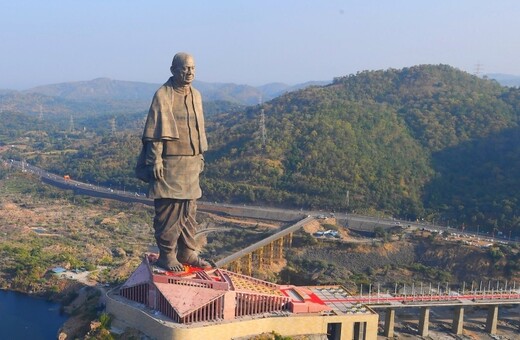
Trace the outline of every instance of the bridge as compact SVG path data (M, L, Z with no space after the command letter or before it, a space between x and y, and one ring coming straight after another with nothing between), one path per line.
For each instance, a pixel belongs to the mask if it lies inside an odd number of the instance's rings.
M368 305L373 309L386 309L385 319L384 334L387 337L394 337L395 314L396 308L409 308L416 307L420 308L419 323L419 335L426 337L429 333L429 316L431 308L447 306L454 307L453 321L451 331L457 335L461 335L463 332L464 308L470 306L479 306L486 307L488 310L485 329L488 334L497 334L498 314L499 306L507 306L520 304L520 290L510 288L509 290L487 291L476 291L476 290L461 294L457 293L449 294L426 294L402 295L382 294L363 296L352 296L343 300L345 302Z
M262 268L271 266L273 263L280 262L283 258L284 249L290 247L292 243L292 236L294 232L307 225L318 223L313 216L308 216L292 225L235 253L227 257L216 262L217 267L225 267L232 271L246 275L252 276L253 268Z

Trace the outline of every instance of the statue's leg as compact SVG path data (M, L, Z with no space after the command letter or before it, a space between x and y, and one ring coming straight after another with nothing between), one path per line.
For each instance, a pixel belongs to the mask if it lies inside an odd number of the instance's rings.
M159 257L155 265L170 271L183 271L184 269L183 265L177 260L178 244L179 237L183 228L183 213L182 200L170 199L164 198L166 199L155 199L154 202L155 209L154 228L155 232L154 234L159 250Z
M196 200L186 200L184 219L183 228L179 237L178 246L178 252L177 259L182 263L198 267L204 268L213 266L209 262L203 259L198 256L198 246L195 239L195 235L198 229L198 225L196 221Z

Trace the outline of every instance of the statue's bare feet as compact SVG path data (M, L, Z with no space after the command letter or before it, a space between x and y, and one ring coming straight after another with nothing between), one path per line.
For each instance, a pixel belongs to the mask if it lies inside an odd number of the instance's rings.
M184 264L182 264L176 260L165 260L160 258L153 264L156 266L167 271L176 272L183 272L185 269L183 265Z
M215 266L211 262L199 257L197 253L194 251L188 251L178 255L177 259L182 263L195 267L204 268L211 268Z

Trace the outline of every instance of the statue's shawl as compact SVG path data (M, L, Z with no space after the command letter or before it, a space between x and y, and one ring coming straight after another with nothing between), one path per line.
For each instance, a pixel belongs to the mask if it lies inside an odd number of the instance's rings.
M142 139L143 143L148 141L171 140L179 139L179 134L176 122L173 113L173 100L174 96L173 79L171 78L157 90L153 98L146 121ZM200 92L194 88L190 86L193 101L192 103L196 116L199 131L201 152L207 151L207 141L205 132L202 102Z

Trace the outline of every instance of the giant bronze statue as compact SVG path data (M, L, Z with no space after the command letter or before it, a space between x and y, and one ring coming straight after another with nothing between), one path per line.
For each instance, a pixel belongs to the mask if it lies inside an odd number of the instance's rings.
M136 172L138 177L149 182L148 195L154 199L155 215L153 224L159 255L155 265L165 270L179 272L184 270L184 264L200 267L208 267L211 263L199 257L197 246L194 236L197 229L196 214L196 200L201 197L202 193L199 183L199 175L204 167L203 153L207 150L207 142L205 132L202 102L200 93L191 85L195 75L195 63L191 54L179 53L174 56L170 70L172 74L168 81L157 90L152 100L142 137L142 149Z

